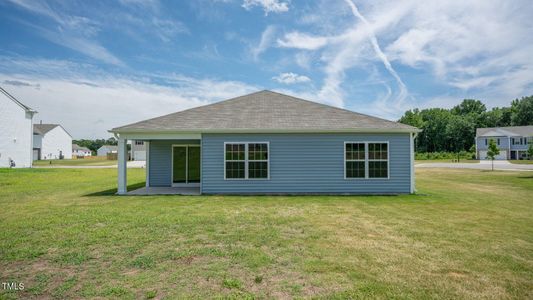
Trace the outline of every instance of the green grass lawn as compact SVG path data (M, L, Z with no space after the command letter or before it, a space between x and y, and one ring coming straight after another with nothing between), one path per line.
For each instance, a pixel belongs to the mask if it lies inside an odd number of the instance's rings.
M517 164L533 164L533 160L509 160L510 163Z
M443 169L417 169L418 195L388 196L260 196L114 196L116 169L36 169L16 170L2 169L0 173L0 282L22 282L26 288L21 292L0 291L0 298L188 298L278 298L309 297L334 299L357 298L533 298L533 173ZM144 169L129 169L129 183L138 186L142 184Z
M37 167L43 167L66 166L108 166L117 164L117 160L107 160L106 157L87 157L89 158L80 159L46 160L38 160L33 162L33 165Z
M428 163L458 163L456 162L455 162L450 159L440 159L436 160L415 160L415 164ZM458 162L461 163L479 163L479 160L466 159L462 159Z

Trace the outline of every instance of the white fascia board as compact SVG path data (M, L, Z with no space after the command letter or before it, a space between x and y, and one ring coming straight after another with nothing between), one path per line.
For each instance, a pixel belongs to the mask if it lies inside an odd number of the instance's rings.
M123 130L108 130L112 133L117 133L121 135L136 135L178 135L191 134L214 133L417 133L423 131L417 128L413 129L385 129L375 128L365 129L361 129L336 129L326 130L304 129L210 129L190 131L177 131L173 130L163 131L149 131L147 130L143 131L137 130L133 131Z

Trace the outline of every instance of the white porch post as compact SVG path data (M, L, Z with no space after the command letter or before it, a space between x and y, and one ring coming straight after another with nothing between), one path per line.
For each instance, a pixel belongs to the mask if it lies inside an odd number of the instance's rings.
M118 141L118 189L117 193L120 195L127 194L127 163L128 155L127 144L127 140L123 138L119 138Z
M410 163L411 169L410 167L411 175L411 184L410 193L414 193L416 192L415 179L415 152L414 141L416 137L416 133L411 133L410 136Z
M145 155L146 155L145 159L145 163L146 181L146 187L149 187L150 185L150 180L149 173L150 163L149 159L150 155L150 144L149 140L144 142L145 146Z

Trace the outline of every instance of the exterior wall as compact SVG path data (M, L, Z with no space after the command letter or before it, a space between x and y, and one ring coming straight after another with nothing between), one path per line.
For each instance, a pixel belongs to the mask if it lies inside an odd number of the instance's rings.
M500 137L478 137L476 138L477 142L477 150L487 150L489 141L488 140L493 139L497 142L497 139L500 139L500 145L497 147L501 150L509 150L509 137L503 136ZM487 141L487 145L485 145L485 140L487 140Z
M148 170L149 182L150 186L158 187L159 186L171 186L172 162L172 145L181 144L200 144L200 140L154 140L149 142L148 159L149 165Z
M32 151L33 127L32 120L33 114L28 112L10 99L0 94L0 167L9 167L9 159L13 160L17 168L24 167L32 167L32 161L33 149Z
M133 140L132 143L131 147L132 151L132 159L136 161L145 161L146 159L146 147L144 143L141 145L137 145L136 142L138 141Z
M403 134L202 134L202 172L201 187L203 193L212 194L261 194L276 193L383 194L410 193L411 177L410 134ZM247 142L249 141L264 141L270 143L269 155L270 159L270 179L263 180L224 180L224 142ZM344 141L389 141L389 179L344 179ZM153 156L151 147L151 164L155 164L157 157ZM165 177L170 175L160 174Z
M112 150L105 146L103 146L98 149L97 150L97 156L106 156L108 152L109 153L117 152L116 150Z
M513 145L511 139L512 138L517 139L522 138L519 136L508 137L506 136L501 136L499 137L476 137L477 149L477 155L478 159L485 159L485 154L488 149L488 140L493 139L496 141L500 138L500 145L497 147L502 151L506 151L506 157L501 157L498 159L511 159L511 151L525 151L529 148L527 143L520 145ZM525 141L528 142L533 139L533 138L530 137ZM487 145L485 145L485 140L487 140Z
M92 156L92 154L90 150L73 150L72 152L72 156Z
M60 159L60 152L62 153L65 159L72 159L72 137L60 126L58 126L53 129L49 131L42 137L41 154L41 159Z
M514 138L518 143L520 138L525 138L525 144L524 141L522 145L518 144L517 145L513 145L511 140L511 150L514 150L525 151L528 149L529 145L528 143L533 143L533 137L527 137L515 136L510 138Z

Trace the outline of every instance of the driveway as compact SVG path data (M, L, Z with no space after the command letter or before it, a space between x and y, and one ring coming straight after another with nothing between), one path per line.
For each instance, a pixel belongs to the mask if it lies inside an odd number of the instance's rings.
M472 169L491 170L491 161L482 160L478 163L420 163L415 165L416 168L451 168L468 169ZM517 171L533 171L533 165L513 164L505 160L494 160L494 170Z
M101 169L112 168L116 168L118 167L117 163L112 165L95 166L73 165L72 166L66 165L51 165L35 166L32 167L36 168L57 168L76 169L80 168L85 169ZM127 164L127 168L145 168L147 162L143 161L128 161Z

